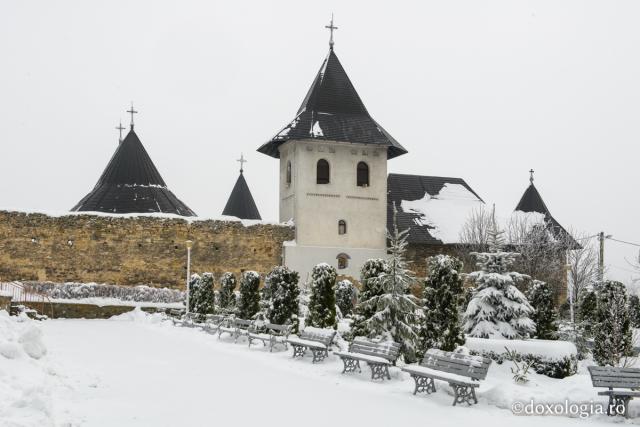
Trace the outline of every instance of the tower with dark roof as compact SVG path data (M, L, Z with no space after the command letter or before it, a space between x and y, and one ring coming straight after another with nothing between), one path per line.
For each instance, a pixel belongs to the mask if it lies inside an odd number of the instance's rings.
M385 129L372 118L334 51L333 32L336 28L332 22L328 27L331 31L329 51L304 98L294 118L273 137L258 148L259 152L280 160L280 222L293 221L296 229L295 241L284 246L284 264L304 275L320 262L329 262L338 269L338 273L357 277L361 265L368 259L386 256L386 240L387 160L408 153Z
M132 213L169 213L184 216L195 216L194 212L173 194L168 188L134 130L133 120L131 130L120 143L93 190L78 202L70 211L89 211L121 214ZM135 113L132 106L131 114Z
M246 161L242 155L239 161L241 164L240 173L222 213L224 215L233 216L241 219L256 220L261 220L261 216L255 203L243 173L243 163Z

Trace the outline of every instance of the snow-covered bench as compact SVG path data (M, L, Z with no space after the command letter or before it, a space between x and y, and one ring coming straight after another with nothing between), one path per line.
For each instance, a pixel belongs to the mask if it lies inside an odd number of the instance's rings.
M298 337L289 338L285 341L293 346L293 358L298 357L304 357L307 349L311 350L313 354L313 363L321 361L328 357L328 351L336 334L336 331L332 329L324 329L308 327L297 336Z
M219 328L223 325L225 320L225 316L221 315L212 315L210 314L205 316L205 322L202 328L207 332L213 334L218 333Z
M629 417L628 410L629 401L636 397L640 397L640 368L622 368L606 366L590 366L588 369L590 373L593 386L607 388L609 390L598 392L598 395L609 397L609 405L607 411L609 416L622 415L619 407L624 407L624 413L625 417Z
M248 335L250 329L254 321L237 318L228 318L223 324L219 326L218 331L218 338L220 338L223 333L227 333L233 337L235 343L240 336L244 336Z
M393 341L380 342L376 342L363 338L355 338L351 344L348 352L335 352L341 358L344 364L343 374L346 372L353 372L357 369L361 373L360 361L364 361L371 368L371 380L386 378L391 379L389 372L389 365L394 364L399 356L400 344Z
M287 347L287 340L291 331L292 325L281 325L269 323L266 323L259 328L264 332L257 332L257 325L254 324L256 327L249 331L248 336L249 346L251 346L253 340L257 340L262 341L264 346L269 345L270 353L276 344L283 344L286 351Z
M480 385L480 381L486 378L491 360L481 356L471 356L434 349L429 349L419 366L407 366L401 369L408 372L415 381L414 395L419 392L436 393L434 380L447 381L454 391L453 407L458 403L466 402L470 406L472 402L477 403L475 389Z

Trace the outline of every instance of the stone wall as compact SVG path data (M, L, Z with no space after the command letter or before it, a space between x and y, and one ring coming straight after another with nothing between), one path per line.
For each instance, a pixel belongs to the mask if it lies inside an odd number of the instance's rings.
M143 284L178 288L184 285L186 270L186 240L193 240L191 272L209 271L220 274L225 271L239 273L244 270L255 270L263 274L281 262L282 242L294 239L294 230L292 226L261 224L246 226L239 221L197 220L151 216L68 215L57 217L39 214L0 211L0 280L75 282L92 282L125 285Z
M21 304L25 306L51 318L81 319L106 319L134 310L135 306L114 305L100 306L92 304L64 303L57 302L53 303L34 303L26 302ZM153 313L159 311L154 307L140 307L142 311Z
M0 310L5 310L10 313L10 309L12 298L13 297L9 296L0 295Z

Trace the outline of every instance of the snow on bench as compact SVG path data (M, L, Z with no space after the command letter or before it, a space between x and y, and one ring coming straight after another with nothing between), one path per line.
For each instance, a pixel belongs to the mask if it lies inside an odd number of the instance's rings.
M313 363L321 361L328 357L328 350L331 345L336 334L336 331L332 329L323 329L311 327L306 327L304 331L302 331L298 337L289 338L285 341L293 346L293 358L298 357L304 357L307 349L311 350L313 354Z
M257 324L254 324L253 330L250 330L248 336L249 346L251 346L253 340L257 340L262 341L265 346L269 343L270 352L272 352L273 348L276 344L283 344L287 351L287 340L291 331L292 325L281 325L269 323L265 323L262 327L266 332L257 332Z
M355 338L351 344L348 352L335 352L342 360L344 364L343 374L347 372L361 371L359 361L365 361L371 370L371 379L382 379L386 378L391 379L388 371L389 365L394 364L399 356L400 344L392 341L377 342L362 338Z
M218 338L220 339L223 333L227 333L234 338L234 342L236 342L240 336L247 336L252 325L253 321L237 318L227 318L225 324L220 325L218 329Z
M622 415L629 418L628 408L629 402L635 397L640 397L640 391L636 391L640 386L640 368L622 368L607 366L589 366L588 369L591 376L593 386L607 388L609 390L598 392L598 395L609 396L609 404L607 410L607 414L611 416ZM615 389L627 389L625 390L613 390Z
M491 360L480 356L471 356L434 349L428 350L419 366L407 366L402 369L409 373L415 382L414 395L419 392L436 393L434 379L448 382L454 391L453 407L458 403L466 402L470 406L472 402L477 403L475 390L480 384L480 380L486 379Z

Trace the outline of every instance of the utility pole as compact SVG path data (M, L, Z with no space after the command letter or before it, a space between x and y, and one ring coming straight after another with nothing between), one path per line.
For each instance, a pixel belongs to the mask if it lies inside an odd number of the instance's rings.
M190 291L189 287L190 283L190 277L191 251L193 243L190 239L186 241L187 253L187 261L186 294L186 313L188 316L189 312L190 296Z

